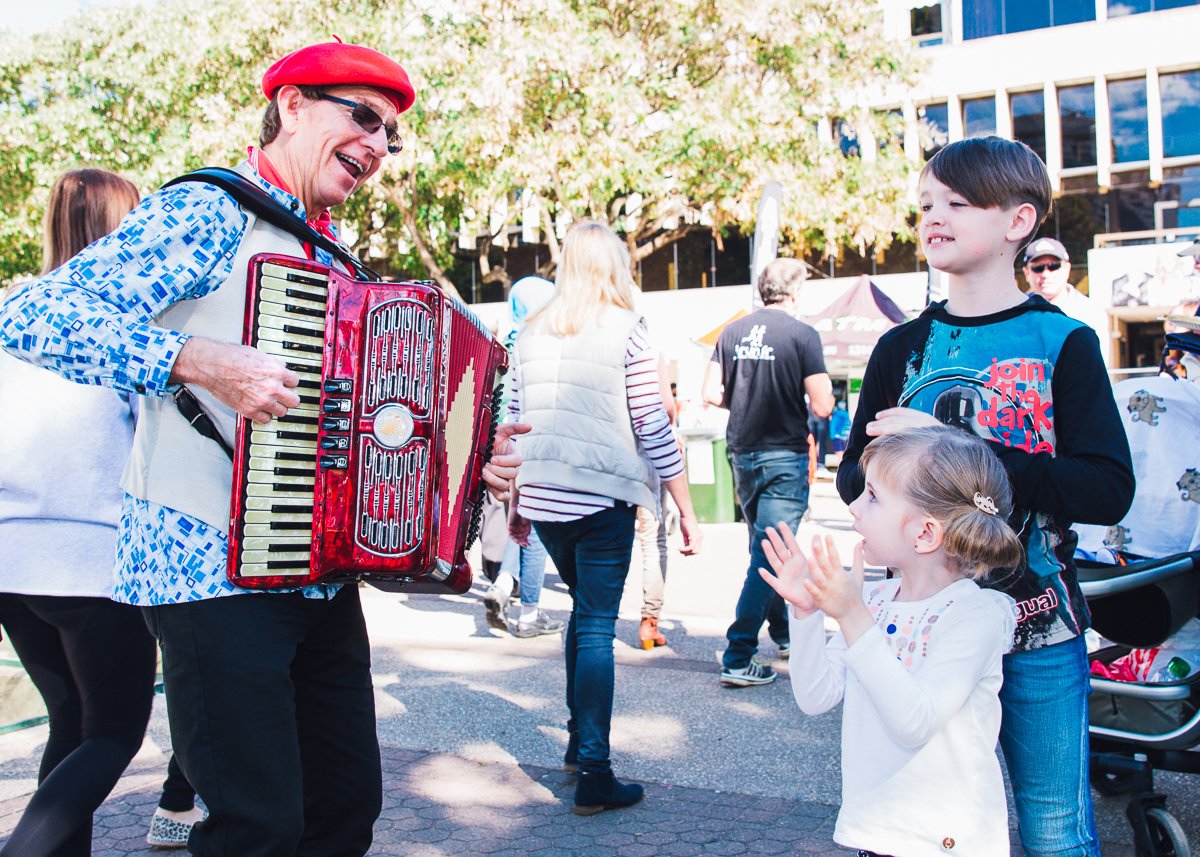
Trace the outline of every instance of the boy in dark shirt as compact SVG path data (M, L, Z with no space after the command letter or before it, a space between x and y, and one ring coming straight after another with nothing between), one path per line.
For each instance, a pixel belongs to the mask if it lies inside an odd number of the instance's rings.
M1001 743L1011 778L1023 846L1029 855L1099 855L1089 789L1087 716L1088 668L1083 634L1090 617L1075 577L1073 523L1118 523L1132 502L1134 482L1128 447L1094 332L1036 296L1025 296L1015 283L1014 260L1048 214L1052 193L1044 165L1026 145L991 137L961 141L945 147L925 166L920 179L920 242L930 265L948 274L949 299L929 306L918 318L890 331L879 340L866 369L859 405L836 484L843 499L851 503L864 488L858 460L870 438L939 423L957 426L990 440L1013 485L1015 507L1011 521L1025 548L1025 562L1017 569L994 571L988 583L1016 599L1018 622L1013 651L1005 657Z

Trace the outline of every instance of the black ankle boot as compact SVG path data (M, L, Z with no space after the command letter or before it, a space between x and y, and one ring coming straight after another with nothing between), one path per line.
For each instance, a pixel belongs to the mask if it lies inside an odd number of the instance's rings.
M595 772L580 770L575 795L574 813L578 815L593 815L606 810L624 808L637 803L642 799L644 791L641 785L622 783L615 778L611 771Z
M568 773L577 773L578 769L579 734L577 731L569 732L567 748L564 754L563 765L563 770Z

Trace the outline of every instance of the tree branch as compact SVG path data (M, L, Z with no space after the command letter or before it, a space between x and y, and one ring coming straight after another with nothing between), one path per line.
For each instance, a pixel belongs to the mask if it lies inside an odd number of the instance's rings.
M416 191L415 176L410 174L407 182L410 195L409 200L400 200L398 186L389 191L393 202L402 213L403 223L426 270L442 289L459 300L463 300L461 295L436 260L425 240L416 218Z

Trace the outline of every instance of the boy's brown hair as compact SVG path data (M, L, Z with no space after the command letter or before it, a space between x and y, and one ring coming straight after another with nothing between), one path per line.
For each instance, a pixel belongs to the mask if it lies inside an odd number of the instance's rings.
M1034 236L1051 209L1052 191L1049 176L1044 163L1026 144L992 136L964 140L949 144L938 151L922 170L920 179L931 173L938 181L963 197L974 206L985 208L1010 208L1027 203L1035 207L1037 222L1021 246Z

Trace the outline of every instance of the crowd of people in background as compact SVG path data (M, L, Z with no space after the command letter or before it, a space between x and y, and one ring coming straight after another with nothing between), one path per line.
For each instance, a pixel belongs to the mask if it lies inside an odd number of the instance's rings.
M729 411L726 441L750 556L716 679L727 688L766 686L778 675L758 654L763 625L805 713L843 704L843 805L833 838L863 855L1008 854L1008 814L995 744L1005 755L1022 842L1028 855L1099 855L1088 781L1086 606L1076 579L1071 526L1124 527L1125 545L1145 537L1126 517L1135 496L1123 388L1108 396L1107 323L1068 281L1071 260L1060 241L1035 237L1052 204L1046 168L1028 146L991 137L948 144L921 171L919 240L930 265L948 275L949 296L883 336L869 359L856 412L835 397L817 331L793 316L806 268L791 258L769 263L755 285L763 306L722 330L702 385L703 401ZM264 424L298 406L297 375L281 361L239 345L246 260L266 250L335 264L326 252L264 222L213 185L189 182L140 198L135 188L115 175L89 169L64 175L51 194L44 275L9 292L0 319L0 407L36 415L0 435L0 529L7 559L0 571L0 622L46 702L51 726L34 795L0 855L88 855L92 816L142 743L153 700L157 640L160 647L174 758L149 841L203 855L366 854L383 792L366 625L355 586L316 585L273 593L238 591L225 577L230 463L171 406L170 393L188 384L226 427L237 415ZM582 219L566 232L553 282L531 276L512 284L505 342L512 358L502 425L484 478L493 496L483 554L490 585L480 598L489 624L518 638L563 635L567 741L563 766L577 776L572 811L585 816L641 802L644 787L615 777L609 738L615 700L614 640L621 598L638 542L643 593L637 646L670 645L662 627L671 531L678 526L682 555L699 553L704 539L689 494L674 385L638 306L628 247L606 223ZM238 171L320 233L336 238L330 213L371 178L399 144L397 119L417 97L402 66L372 49L338 42L306 47L277 61L262 78L267 107L259 139ZM836 484L862 539L847 573L830 541L796 542L809 497L811 448L821 464L840 452ZM1195 368L1194 306L1172 316L1182 373ZM540 605L548 559L570 598L570 613L558 619ZM864 584L864 563L895 569L895 579ZM233 635L256 656L240 659L224 643ZM1165 379L1159 396L1195 395Z

